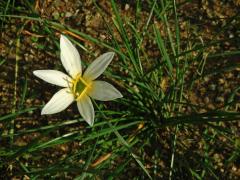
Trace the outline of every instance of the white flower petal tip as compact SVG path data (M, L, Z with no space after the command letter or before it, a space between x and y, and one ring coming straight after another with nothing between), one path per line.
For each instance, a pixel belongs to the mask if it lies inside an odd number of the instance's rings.
M37 70L33 71L33 74L39 78L49 83L59 86L63 87L67 87L69 86L68 83L69 82L71 81L71 78L67 75L59 71L53 70Z
M62 111L66 109L74 100L74 96L70 93L68 88L63 88L65 89L62 89L53 95L53 96L50 100L44 107L41 112L41 115L48 114L54 114Z
M109 53L105 53L100 56L90 64L90 65L86 70L84 73L83 77L90 80L94 80L102 74L111 62L115 54L114 52L107 52Z
M102 101L110 101L118 98L122 98L123 96L115 87L107 82L103 81L93 81L92 83L92 87L91 91L89 91L88 95L94 99Z
M87 96L83 96L85 97L82 97L81 101L78 101L77 104L78 109L81 115L86 122L92 127L94 123L94 116L95 118L94 108L92 104L91 99Z
M63 35L61 35L60 40L61 59L61 61L65 69L68 73L69 74L73 77L74 77L78 74L82 75L81 74L82 72L81 61L80 56L75 46Z

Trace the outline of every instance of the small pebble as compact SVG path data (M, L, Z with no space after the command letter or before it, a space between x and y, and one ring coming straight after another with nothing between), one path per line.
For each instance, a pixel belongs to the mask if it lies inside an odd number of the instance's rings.
M70 17L73 15L71 12L66 12L65 17L69 18Z
M234 34L230 34L229 37L230 38L234 38Z
M212 104L208 104L207 107L212 110L216 109L214 108L216 107Z
M219 83L220 85L225 83L224 79L220 78L218 81L218 85Z
M208 82L210 79L210 78L206 76L205 78L204 76L204 82Z
M126 12L130 7L129 4L126 4L125 7Z
M225 89L225 93L227 94L231 93L231 89L230 88L226 88L228 89Z
M204 103L207 104L208 104L210 100L209 97L205 96L207 97L204 97Z
M211 84L210 83L209 88L211 91L215 91L216 89L216 85L215 84Z
M218 103L224 103L224 97L219 96L217 97L216 97L215 101Z

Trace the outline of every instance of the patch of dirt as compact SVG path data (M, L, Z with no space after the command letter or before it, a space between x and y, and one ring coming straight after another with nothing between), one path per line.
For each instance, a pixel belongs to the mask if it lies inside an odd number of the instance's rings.
M198 112L220 108L227 102L240 83L239 72L240 55L226 56L211 56L211 54L240 49L239 34L240 21L231 21L232 16L239 15L240 1L207 1L203 0L183 4L178 11L181 35L182 47L189 48L195 44L187 44L193 41L203 45L214 39L221 42L208 47L205 51L210 54L197 54L193 52L192 57L198 57L186 80L188 85L191 86L190 78L195 77L195 81L185 94L189 103L200 106ZM59 36L61 32L46 29L40 34L42 28L47 28L40 22L13 18L8 22L4 24L4 30L1 34L0 43L0 58L7 60L1 65L0 92L0 115L10 114L14 108L14 92L16 91L17 105L20 104L23 93L23 84L28 81L27 94L24 105L25 107L40 106L47 102L56 91L57 87L52 86L34 77L31 71L39 69L63 69L60 62L58 50L55 39L44 32L48 31L53 36ZM239 146L239 122L224 123L220 123L222 128L231 126L232 133L236 138L236 142L229 143L224 135L215 137L214 141L205 142L202 136L212 134L211 129L206 130L206 126L190 127L187 132L182 126L178 133L177 150L176 155L177 163L181 167L180 162L189 163L188 161L202 169L198 163L204 161L204 154L208 143L209 157L213 159L215 172L224 178L237 179L240 175L239 155L234 163L227 164L226 159L232 155L232 150ZM107 43L113 40L108 31L108 26L113 26L113 17L111 3L105 0L97 1L97 5L102 9L105 19L92 1L64 0L48 0L46 1L36 1L34 9L42 18L50 19L78 30ZM147 163L146 168L153 172L155 167L157 171L156 178L163 178L168 176L170 169L172 130L168 129L163 132L157 132L158 136L144 148ZM22 115L17 117L14 125L16 131L57 123L61 119L73 119L79 116L75 104L63 112L49 117L43 116L37 111ZM63 159L69 154L82 147L78 141L74 141L43 150L41 155L27 154L19 160L24 163L39 167L54 163L59 159ZM87 62L91 62L93 58L105 52L106 48L99 48L98 44L93 44L82 38L74 38L93 54L88 54L82 49L78 47L82 59ZM126 24L135 18L135 2L117 1L121 11L121 16ZM143 47L149 55L151 61L161 56L156 43L146 36L143 41ZM15 139L14 145L19 148L25 146L34 139L46 140L50 137L41 136L41 133L31 133ZM73 125L50 134L57 137L68 132L80 131L84 133L87 131L82 123L78 123L77 127ZM4 178L15 177L14 174L20 172L18 163L13 163L1 168L8 173L0 176ZM140 31L144 27L151 9L144 4L139 26ZM129 167L129 174L123 174L119 178L134 177L140 172L133 162ZM163 36L168 34L162 29L163 25L155 15L152 21L160 30ZM9 126L0 122L0 128L4 135L8 134ZM239 112L239 103L236 103L228 108L229 110ZM122 44L122 38L115 29L114 34L115 40ZM113 162L112 170L125 158L121 157ZM174 18L169 17L170 28L174 33ZM112 66L118 71L119 61L116 57ZM17 90L14 89L16 66L18 70L17 81ZM190 114L195 111L188 107L183 107L183 111ZM151 68L151 63L145 62L144 67L146 71ZM237 90L234 97L234 101L239 101L240 95ZM200 61L206 64L201 74ZM167 80L161 84L167 92ZM161 154L157 156L154 149L161 149ZM16 47L17 37L20 37L20 46ZM223 70L219 74L211 73L217 70ZM179 173L179 179L183 178L185 173ZM77 173L73 173L72 177L66 177L70 180ZM79 159L79 163L83 164L84 160ZM226 67L233 70L227 72ZM8 147L7 138L4 142ZM8 169L11 164L13 171ZM185 171L183 167L179 172ZM43 158L37 160L37 156ZM200 159L192 159L196 156ZM130 35L128 28L126 32ZM181 3L186 1L178 1ZM185 157L189 157L186 161Z

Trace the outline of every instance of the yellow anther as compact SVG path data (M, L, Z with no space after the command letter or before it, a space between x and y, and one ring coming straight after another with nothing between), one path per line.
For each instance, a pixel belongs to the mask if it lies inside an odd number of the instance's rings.
M71 89L76 101L79 101L84 94L86 93L89 88L91 83L87 83L81 76L79 73L76 77L77 78L74 78L72 82L72 86Z

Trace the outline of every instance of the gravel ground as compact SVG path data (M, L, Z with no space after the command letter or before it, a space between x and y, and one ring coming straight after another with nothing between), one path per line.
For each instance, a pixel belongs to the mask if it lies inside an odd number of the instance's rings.
M201 72L196 73L199 63L196 63L188 73L189 77L186 81L190 88L192 82L191 78L196 77L191 91L185 92L186 98L190 103L202 106L204 108L199 108L197 112L204 112L222 107L224 103L229 102L231 95L240 83L239 73L240 57L239 55L213 57L211 54L240 49L240 20L231 22L230 17L238 13L240 6L240 1L207 1L203 0L191 3L187 3L180 7L179 11L181 36L184 43L188 39L199 41L204 44L211 40L225 40L217 46L211 46L206 50L207 54L203 52L198 59L206 63L202 73L205 77L200 77ZM0 115L11 113L14 109L15 102L14 97L14 83L17 85L16 97L21 97L23 90L22 85L27 78L28 85L28 93L25 105L28 107L35 105L41 105L48 101L57 88L44 83L33 76L32 71L38 69L62 69L59 59L59 52L56 52L56 45L52 38L35 32L41 32L42 24L28 20L16 19L12 19L4 25L4 30L1 34L0 43L0 58L8 60L1 66L0 77ZM111 26L113 16L111 12L111 5L109 1L101 0L97 2L106 15L104 20L93 2L88 0L84 2L76 0L49 0L47 1L37 1L35 9L41 17L58 21L101 40L108 41L112 40L107 31L106 22ZM217 136L215 142L208 142L210 147L216 147L210 152L210 156L214 159L216 168L225 177L231 179L238 179L240 175L239 157L236 163L229 164L226 168L223 160L231 155L232 144L226 143L227 139L223 136ZM207 128L203 125L188 131L180 130L178 136L183 139L179 145L178 158L183 158L189 154L193 153L197 156L203 152L203 143L202 134ZM66 112L55 116L51 119L46 117L39 117L39 112L35 114L30 113L17 118L15 125L17 130L22 130L29 127L37 127L55 122L60 118L74 118L77 111L75 106L71 106ZM61 158L80 146L78 143L73 143L61 145L41 153L48 158L43 160L37 160L32 163L41 164L53 163L57 157ZM158 147L162 148L162 158L158 164L163 173L159 174L160 179L164 177L165 173L169 172L168 166L165 162L170 162L165 155L169 153L170 138L166 138L160 142L152 142ZM100 54L106 50L98 46L83 39L79 39L80 42L94 54L86 54L83 49L78 48L82 58L87 61ZM128 19L134 19L134 3L131 1L118 1L121 8L121 14ZM156 50L156 44L146 39L143 44L144 47L153 59L160 55ZM23 146L40 135L34 132L33 134L24 136L16 140L15 145L19 146ZM232 127L232 133L236 135L236 142L239 141L239 132L240 122L222 124L222 126ZM143 14L141 27L147 21L147 17L150 10L147 5L143 7ZM146 151L146 155L149 159L149 168L153 165L150 163L154 157L150 146ZM240 104L237 103L229 107L229 110L239 111ZM169 129L165 132L159 132L159 137L165 137L169 136ZM70 127L64 131L78 130L82 130L84 127ZM18 60L18 69L17 82L15 82L16 62L16 57ZM118 32L114 32L117 41L122 42ZM240 102L240 94L238 91L234 99ZM192 113L193 109L183 108L186 113ZM0 122L0 128L7 133L7 129ZM20 33L20 44L16 45L17 37ZM131 172L129 176L134 173L135 165L133 163ZM212 74L213 70L219 70L222 72ZM224 26L230 22L230 24L225 31ZM217 149L224 149L224 152L218 152ZM19 105L21 100L17 98L17 105ZM60 32L51 32L58 36ZM174 29L173 21L170 20L170 23ZM42 89L49 89L49 91L42 92ZM160 27L163 25L159 23L156 25ZM191 23L190 30L187 26ZM57 136L58 131L52 136ZM191 31L190 38L188 31ZM167 86L167 80L164 86ZM147 70L148 64L145 65ZM34 92L41 92L37 94Z

